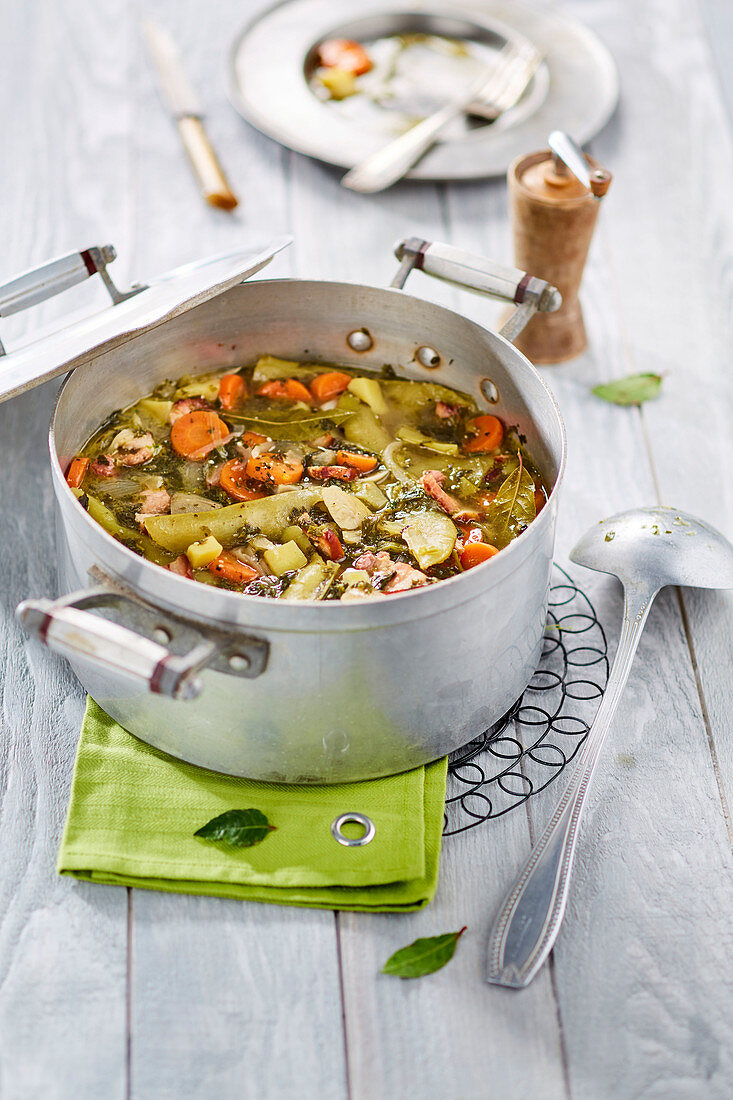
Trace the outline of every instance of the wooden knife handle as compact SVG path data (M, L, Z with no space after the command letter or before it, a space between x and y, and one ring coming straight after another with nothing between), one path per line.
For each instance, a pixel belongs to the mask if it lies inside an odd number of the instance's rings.
M201 184L203 196L211 205L228 210L234 209L238 205L238 201L230 188L220 164L210 143L201 119L191 116L178 118L178 128L186 151L192 166Z

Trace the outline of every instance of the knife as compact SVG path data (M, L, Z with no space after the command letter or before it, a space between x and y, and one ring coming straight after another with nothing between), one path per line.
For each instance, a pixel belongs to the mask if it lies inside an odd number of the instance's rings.
M201 186L203 196L207 202L216 207L232 211L238 204L238 200L232 192L216 155L210 143L203 124L203 116L197 97L182 67L177 47L166 30L150 19L145 19L142 26L148 49L158 75L162 97L176 122L186 153Z

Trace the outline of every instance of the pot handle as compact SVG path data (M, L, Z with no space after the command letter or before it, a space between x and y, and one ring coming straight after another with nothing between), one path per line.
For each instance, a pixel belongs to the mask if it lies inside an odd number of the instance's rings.
M73 593L55 601L44 599L23 601L15 613L22 626L53 651L69 659L79 659L102 669L133 678L154 693L185 701L198 698L203 686L197 673L207 666L229 674L253 678L265 670L268 654L268 643L260 639L237 635L233 642L225 636L219 637L178 622L119 593L98 588ZM121 603L133 605L125 612L139 628L133 629L92 613L89 608L101 609L111 603L119 613ZM179 643L191 645L181 656L137 630L142 626L149 632L159 631L169 641L180 635Z
M547 282L514 268L497 264L482 257L443 243L429 242L415 237L398 242L394 251L401 264L390 286L401 289L414 268L456 285L482 293L499 300L515 304L517 308L500 330L500 334L511 342L517 337L536 311L553 312L560 308L562 301L561 293Z
M70 253L28 271L0 286L0 317L5 317L34 306L64 291L98 273L115 305L147 289L138 283L127 291L120 291L111 278L107 270L107 265L116 259L116 251L112 245L96 246L77 252ZM6 354L0 341L0 355Z

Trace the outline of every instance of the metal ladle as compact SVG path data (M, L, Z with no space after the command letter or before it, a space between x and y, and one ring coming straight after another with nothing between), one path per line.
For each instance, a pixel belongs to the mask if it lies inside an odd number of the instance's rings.
M624 618L616 656L604 696L579 757L578 763L555 811L505 901L489 937L488 982L506 987L523 989L531 982L553 947L562 922L567 899L580 818L599 754L619 701L653 600L661 588L670 585L709 588L733 588L733 545L714 528L692 516L665 506L627 511L601 521L582 537L569 556L573 562L618 577L624 588Z

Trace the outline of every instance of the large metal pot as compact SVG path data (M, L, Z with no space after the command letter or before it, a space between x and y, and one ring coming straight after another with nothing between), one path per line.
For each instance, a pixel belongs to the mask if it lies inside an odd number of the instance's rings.
M77 366L61 388L49 436L58 525L59 585L67 596L57 601L28 601L19 608L20 619L52 648L68 657L89 694L130 732L176 757L226 773L285 782L337 782L390 774L434 759L467 742L502 715L523 691L537 664L543 637L565 437L557 404L536 371L504 336L487 330L457 314L394 289L290 279L242 283ZM69 460L109 413L136 400L162 379L201 369L202 353L219 345L222 362L249 362L265 351L289 359L305 358L377 369L387 362L408 378L435 379L466 391L522 431L551 491L548 504L525 532L491 562L426 589L363 602L289 603L245 596L191 582L151 564L119 544L90 518L64 483ZM545 283L446 247L410 240L397 249L403 264L394 285L401 286L413 266L521 304L505 330L514 336L536 308L556 308L557 294Z

